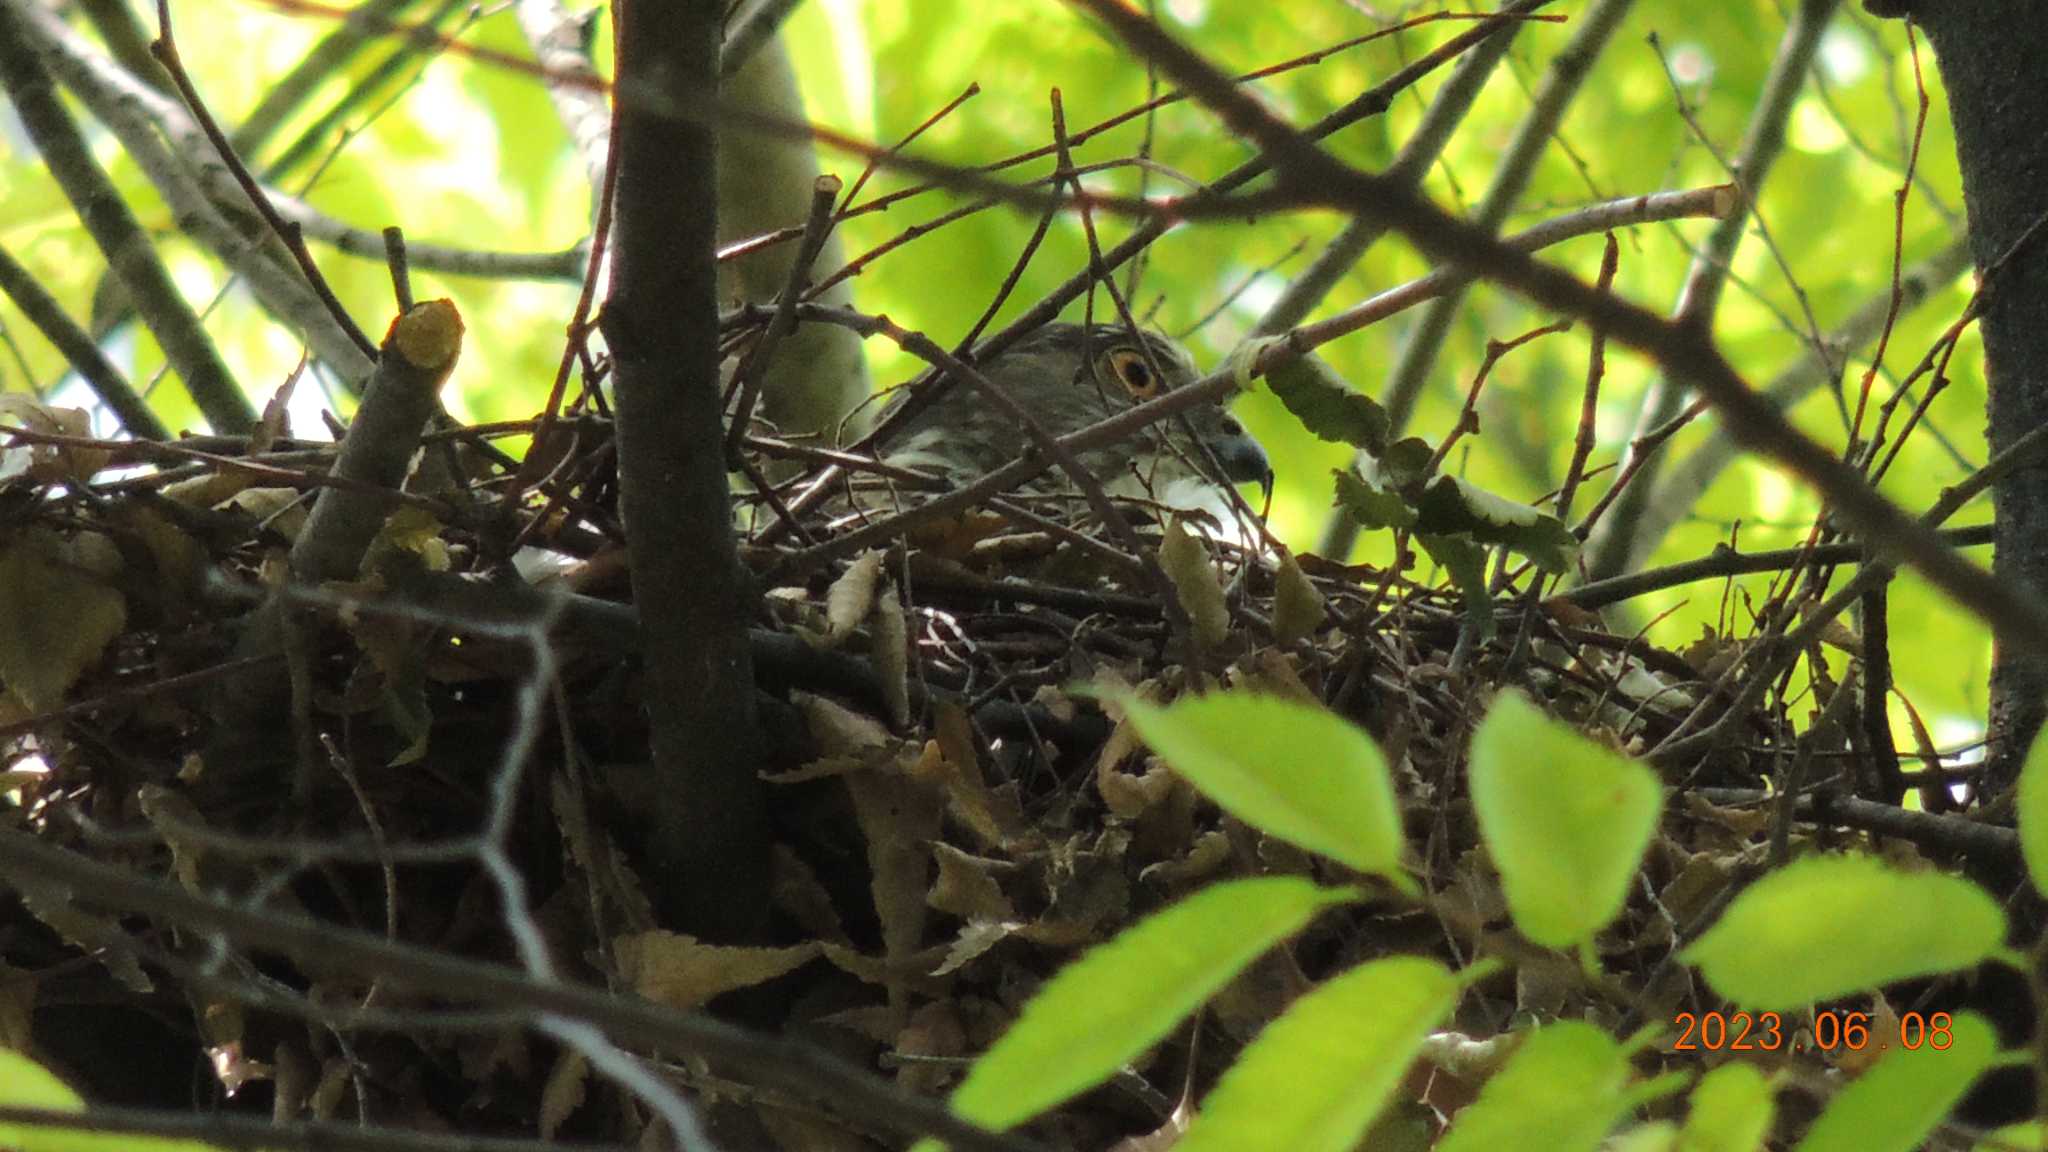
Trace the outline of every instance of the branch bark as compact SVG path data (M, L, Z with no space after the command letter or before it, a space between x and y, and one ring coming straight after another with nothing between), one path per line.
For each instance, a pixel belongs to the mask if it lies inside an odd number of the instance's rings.
M645 687L655 769L664 782L642 840L652 892L668 924L726 943L754 939L765 925L769 861L765 794L759 779L753 669L745 632L756 601L737 556L722 440L717 307L716 134L708 121L687 111L715 97L722 6L717 0L635 1L614 5L620 28L617 219L612 238L614 276L600 326L614 358L622 516L627 526L632 581L644 624Z
M2048 249L2037 227L2048 214L2048 138L2040 129L2048 119L2048 92L2039 81L2048 66L2048 27L2037 5L2018 0L1924 0L1906 7L1935 47L1957 143L1973 255L1985 283L1981 327L1986 359L1989 446L1994 455L2048 421L2048 327L2040 322L2048 303ZM1996 648L1990 680L1988 794L1996 794L2011 784L2034 734L2048 715L2048 658L2002 641ZM1994 574L2014 586L2048 589L2048 467L2037 461L2003 476L1992 490L1995 511Z

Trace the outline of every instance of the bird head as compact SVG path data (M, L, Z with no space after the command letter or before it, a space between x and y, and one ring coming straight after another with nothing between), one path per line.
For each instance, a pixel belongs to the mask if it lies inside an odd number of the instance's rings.
M1070 434L1198 380L1201 375L1186 350L1161 336L1120 326L1055 323L1041 327L982 366L984 373L1056 437ZM1081 462L1115 490L1137 488L1176 504L1168 489L1256 482L1270 491L1272 469L1264 449L1220 403L1210 403L1151 426L1126 439L1080 453ZM1016 458L1028 443L1024 431L964 385L957 385L915 423L901 446L956 474L987 472Z

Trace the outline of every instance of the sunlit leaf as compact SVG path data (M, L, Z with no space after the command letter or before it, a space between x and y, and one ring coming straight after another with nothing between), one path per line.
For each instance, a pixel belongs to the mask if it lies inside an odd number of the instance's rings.
M1970 967L1992 954L2005 935L2005 915L1990 894L1964 878L1939 873L1903 871L1871 856L1818 855L1796 860L1744 890L1710 930L1684 952L1684 959L1698 966L1718 993L1748 1009L1784 1011L1874 988L1893 981Z
M1997 1055L1997 1036L1989 1022L1970 1012L1956 1014L1943 1049L1928 1043L1915 1049L1895 1048L1835 1096L1798 1145L1796 1152L1907 1152L1920 1146Z
M1359 967L1329 980L1297 1001L1246 1047L1207 1098L1176 1152L1349 1152L1389 1101L1428 1032L1454 1005L1459 983L1442 965L1416 957L1394 957Z
M1265 832L1368 873L1396 877L1403 842L1397 805L1384 756L1366 733L1324 709L1275 696L1236 692L1183 697L1164 709L1130 696L1120 698L1126 715L1149 747L1221 807Z
M1472 739L1470 789L1482 837L1501 876L1503 889L1518 929L1532 941L1559 949L1585 942L1619 912L1659 817L1662 800L1659 782L1647 768L1589 740L1548 717L1517 692L1502 692Z
M993 1129L1008 1128L1093 1086L1151 1046L1263 952L1300 929L1321 909L1355 897L1350 890L1320 888L1302 878L1266 877L1214 885L1142 921L1057 972L1025 1007L1016 1022L973 1066L949 1101L955 1113Z

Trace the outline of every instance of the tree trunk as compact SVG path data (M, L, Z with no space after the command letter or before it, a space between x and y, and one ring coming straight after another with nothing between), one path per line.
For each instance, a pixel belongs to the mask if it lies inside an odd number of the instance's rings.
M2048 245L2030 233L2048 210L2048 18L2037 0L1927 0L1905 4L1868 1L1865 6L1879 15L1906 15L1924 29L1935 51L1947 93L1957 143L1974 258L1985 288L1980 326L1986 354L1989 450L1995 455L2048 418ZM2015 779L2026 749L2048 712L2048 662L2001 646L1994 657L1990 686L1988 790L2003 791ZM1995 485L1995 572L1999 577L2048 590L2048 462L2037 461L2013 471Z
M612 238L613 274L601 327L613 356L621 498L634 589L642 620L647 699L656 778L642 843L646 885L667 925L726 943L753 939L765 924L769 855L747 627L754 614L754 597L737 555L722 442L716 282L716 135L708 115L716 83L723 5L717 0L633 0L615 5L621 31L616 99L620 102L616 218Z

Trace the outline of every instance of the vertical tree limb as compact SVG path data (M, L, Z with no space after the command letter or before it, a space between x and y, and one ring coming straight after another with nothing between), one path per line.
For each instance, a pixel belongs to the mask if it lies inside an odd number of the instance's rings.
M2048 215L2048 104L2048 23L2038 5L2020 0L1923 1L1911 4L1867 5L1873 12L1910 15L1928 34L1940 66L1957 143L1973 255L1985 283L1981 320L1988 385L1988 439L1994 456L2048 421L2048 266L2048 241L2039 225ZM1995 652L1990 679L1987 797L1998 795L2015 780L2027 749L2048 714L2048 660L2001 642ZM1995 536L1994 573L2002 580L2035 589L2048 588L2048 468L2037 461L2002 476L1993 489Z
M753 938L764 925L769 867L765 795L759 779L753 669L745 630L756 604L737 555L722 446L717 309L716 133L704 118L680 114L716 91L722 6L717 0L625 0L613 7L618 23L618 177L611 291L599 324L613 355L621 497L635 597L641 609L654 764L660 780L643 843L651 893L670 925L725 942Z

